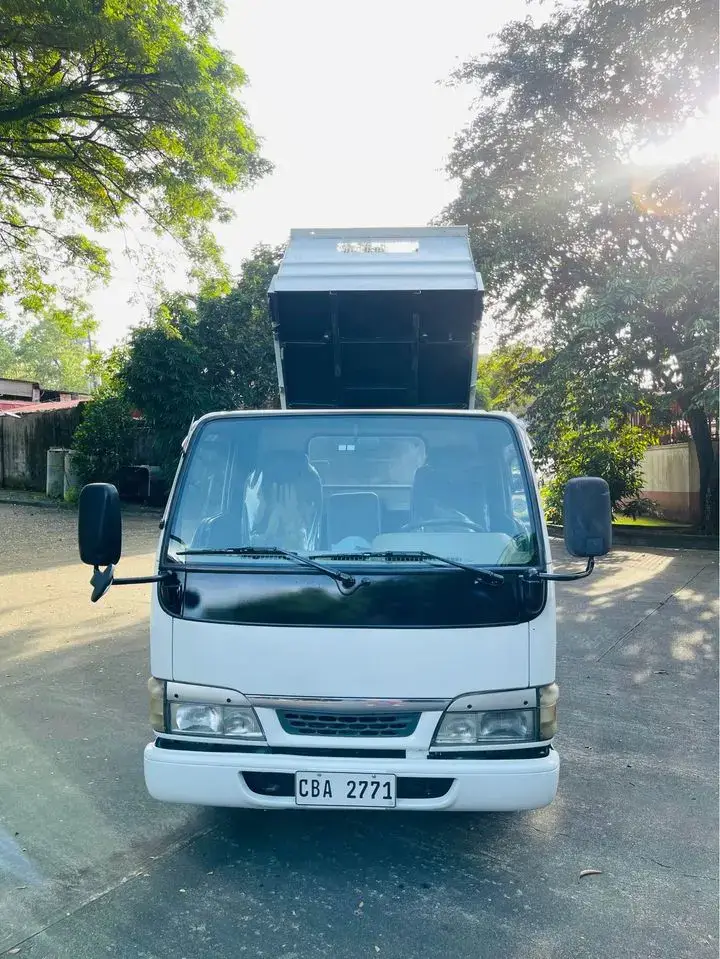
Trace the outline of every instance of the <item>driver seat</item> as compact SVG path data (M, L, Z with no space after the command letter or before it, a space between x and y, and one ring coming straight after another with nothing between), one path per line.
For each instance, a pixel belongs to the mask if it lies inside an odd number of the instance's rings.
M418 469L415 474L411 502L411 523L420 525L425 520L465 518L482 527L487 528L485 512L485 486L477 463L468 466L466 450L452 456L455 451L444 450L439 452L437 457Z

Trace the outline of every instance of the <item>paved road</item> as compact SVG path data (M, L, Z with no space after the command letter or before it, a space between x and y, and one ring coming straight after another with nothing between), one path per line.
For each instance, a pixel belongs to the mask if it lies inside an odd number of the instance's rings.
M0 954L45 959L194 959L243 957L369 959L628 957L673 959L717 957L717 557L704 553L615 551L588 582L560 587L559 678L562 693L561 786L557 801L546 810L513 816L328 813L249 813L163 806L145 795L140 754L146 738L147 587L114 588L97 607L89 604L88 572L76 561L74 517L66 512L0 505ZM156 531L153 519L134 516L126 525L125 575L140 574L151 567ZM602 869L602 874L579 879L583 868Z

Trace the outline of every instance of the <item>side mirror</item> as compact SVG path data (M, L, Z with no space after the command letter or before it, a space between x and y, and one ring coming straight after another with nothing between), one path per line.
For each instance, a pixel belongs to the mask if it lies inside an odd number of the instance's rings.
M595 477L579 477L569 481L565 488L564 497L563 518L565 547L572 556L588 558L606 555L610 551L612 540L612 513L609 487L605 480Z
M82 562L95 567L107 567L117 564L121 556L122 532L120 501L117 489L112 484L94 483L85 486L82 490L79 499L78 533L79 551Z

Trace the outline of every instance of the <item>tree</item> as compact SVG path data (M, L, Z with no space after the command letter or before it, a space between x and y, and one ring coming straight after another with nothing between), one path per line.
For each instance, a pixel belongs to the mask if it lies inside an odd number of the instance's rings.
M506 410L522 417L531 405L536 387L535 380L535 371L545 358L541 351L521 343L517 343L495 349L490 354L479 357L476 396L476 406L489 410Z
M217 0L0 0L0 295L46 294L55 274L78 268L106 277L110 263L95 236L137 214L155 230L173 235L196 263L218 267L221 255L209 227L213 220L230 216L222 194L249 184L268 170L238 96L247 78L239 66L212 42L211 28L222 7Z
M228 295L173 296L161 305L153 322L134 331L124 352L116 355L116 381L119 389L130 404L140 410L146 424L156 435L166 478L170 477L176 465L181 442L194 418L214 410L269 407L277 401L277 385L271 325L267 302L267 291L283 251L260 246L243 265L239 282Z
M459 194L442 218L470 224L475 255L494 297L494 313L505 339L522 336L542 345L552 358L544 369L546 394L554 393L556 406L568 397L562 375L569 379L580 422L592 423L641 407L666 408L672 403L688 419L697 448L704 493L710 495L714 468L708 417L714 414L714 374L718 361L717 318L717 235L718 199L716 162L701 157L665 170L642 169L632 162L633 149L669 136L685 119L703 113L717 90L717 4L708 0L581 0L570 7L559 5L543 25L517 21L504 28L491 55L463 65L455 79L476 85L480 106L471 124L457 137L448 170L459 182ZM583 373L582 389L574 388Z
M642 488L642 456L653 435L648 428L631 425L620 401L621 384L613 380L608 381L604 370L599 371L576 357L570 369L567 364L568 356L545 355L538 349L521 344L513 344L496 348L491 354L480 358L478 369L478 403L488 409L510 410L528 422L533 436L532 456L541 475L553 477L545 489L546 514L554 522L561 522L563 490L568 479L580 475L597 475L608 481L613 506L617 508L625 500L636 497Z
M624 424L612 429L605 429L595 426L585 426L578 428L566 428L559 437L555 451L555 457L558 465L553 477L547 487L545 498L546 515L551 522L562 523L562 506L564 489L567 482L575 476L600 476L608 483L612 506L616 509L624 500L636 498L642 489L641 459L647 443L642 431L637 428Z
M99 355L92 345L92 337L97 324L81 301L73 300L63 309L52 301L46 305L38 304L38 312L31 323L13 322L0 322L0 375L37 381L45 388L84 392L91 390L94 369L99 361Z
M117 482L117 475L121 467L131 463L135 439L138 433L138 425L132 417L132 410L124 396L107 389L101 391L91 402L84 404L82 419L73 436L73 448L76 455L75 466L83 483L100 482Z
M604 367L615 366L616 377L645 401L649 417L657 423L682 415L688 422L697 453L700 476L700 498L703 510L703 525L709 531L717 529L718 499L718 456L712 442L710 420L718 418L718 300L717 243L718 227L717 204L715 200L715 211L693 230L687 230L674 255L662 264L630 265L602 290L587 297L574 335L567 338L565 353L572 356L584 343L601 340L605 351Z

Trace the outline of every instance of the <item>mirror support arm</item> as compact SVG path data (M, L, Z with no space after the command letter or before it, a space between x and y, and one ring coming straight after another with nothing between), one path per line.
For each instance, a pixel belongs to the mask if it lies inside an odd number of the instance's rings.
M90 582L93 588L91 599L93 603L97 602L107 591L111 585L130 585L147 584L163 582L168 583L175 579L175 572L167 571L157 575L138 577L114 578L114 565L111 564L103 570L95 565Z
M558 582L569 582L585 578L591 575L594 569L594 557L589 557L584 571L576 573L563 574L559 573L547 573L537 570L531 570L525 578L532 581L539 580Z
M168 582L174 578L175 574L171 572L167 571L161 574L149 576L139 577L113 578L113 585L130 585L147 584L159 582Z

